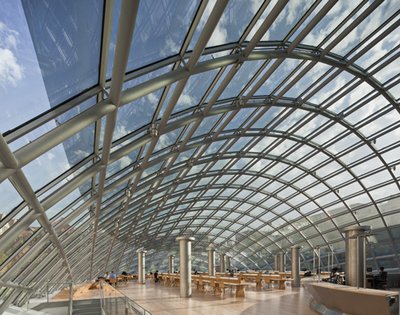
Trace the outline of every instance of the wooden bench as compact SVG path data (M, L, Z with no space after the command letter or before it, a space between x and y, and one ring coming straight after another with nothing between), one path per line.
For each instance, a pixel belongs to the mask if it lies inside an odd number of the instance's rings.
M262 280L269 286L269 288L272 283L276 284L277 282L278 286L278 289L283 290L285 289L285 283L288 279L285 278L287 277L283 277L280 275L263 275L262 278Z
M245 297L245 287L249 284L243 283L238 283L222 282L222 288L228 287L235 288L235 296L238 297Z

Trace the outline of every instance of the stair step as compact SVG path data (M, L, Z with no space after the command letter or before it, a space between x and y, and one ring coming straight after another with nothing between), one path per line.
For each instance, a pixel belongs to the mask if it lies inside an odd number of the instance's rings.
M77 305L100 305L100 300L77 300L72 302L74 303L72 304Z
M102 314L101 310L92 311L82 310L80 311L73 311L72 314L75 315L100 315Z
M99 299L93 299L91 300L79 300L73 301L73 310L72 314L75 315L100 315L102 314L101 309L101 304Z

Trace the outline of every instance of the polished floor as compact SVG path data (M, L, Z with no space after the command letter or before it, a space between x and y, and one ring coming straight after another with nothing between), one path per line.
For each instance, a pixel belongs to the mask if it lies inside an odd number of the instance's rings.
M309 303L310 297L304 289L297 289L288 287L284 290L270 289L265 289L261 291L257 291L253 289L246 290L246 298L236 298L232 293L228 292L223 296L219 297L209 294L202 293L193 288L193 297L185 299L179 297L179 288L173 288L148 281L146 285L140 285L134 282L119 286L118 289L126 295L135 301L154 315L227 315L244 314L248 315L255 314L284 314L312 315L317 313L309 308Z

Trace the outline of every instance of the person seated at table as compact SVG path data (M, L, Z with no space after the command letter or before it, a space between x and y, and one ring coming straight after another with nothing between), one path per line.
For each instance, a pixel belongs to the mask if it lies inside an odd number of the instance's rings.
M310 270L306 270L304 273L304 277L311 277L312 276L312 272Z
M110 275L109 272L105 272L104 276L103 277L104 281L108 283L109 283L109 279Z
M154 274L154 279L155 283L159 282L158 274L158 270L156 270Z
M127 282L128 280L128 275L126 271L122 271L121 276L122 274L124 282Z
M235 270L231 269L229 271L228 269L230 277L234 277L234 271Z
M109 280L110 284L112 284L116 285L117 283L117 275L113 272L115 271L111 271L111 273L109 275Z
M381 265L380 270L378 275L374 277L374 288L379 289L386 289L387 285L387 272L385 271L383 265L382 267Z
M339 274L338 271L338 267L333 267L331 270L329 278L323 279L322 280L327 282L334 283L338 283L338 278Z

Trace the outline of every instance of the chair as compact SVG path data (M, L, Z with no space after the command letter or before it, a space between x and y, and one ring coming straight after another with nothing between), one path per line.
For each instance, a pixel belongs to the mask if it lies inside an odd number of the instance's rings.
M109 279L110 285L115 286L116 286L117 280L116 278L111 278Z

